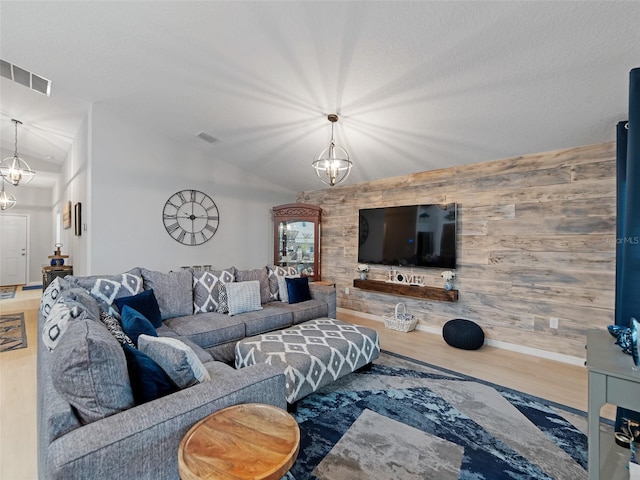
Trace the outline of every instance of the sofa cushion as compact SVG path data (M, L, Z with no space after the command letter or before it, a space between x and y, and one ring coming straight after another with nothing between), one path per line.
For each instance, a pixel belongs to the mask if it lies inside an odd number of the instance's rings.
M209 374L203 364L192 349L179 339L167 337L155 337L144 335L140 335L138 342L139 349L146 354L159 365L177 386L182 389L190 386L210 379Z
M267 267L250 270L238 270L236 274L236 282L258 281L260 286L259 290L260 294L260 300L262 304L268 303L271 299Z
M301 302L306 301L311 299L310 291L309 288L308 277L301 277L299 278L285 278L287 286L288 297L289 301L288 303L292 304Z
M307 301L291 304L282 305L283 308L292 313L293 317L293 324L296 325L310 320L328 317L328 311L329 309L326 301L322 300L311 299Z
M129 306L140 313L150 321L155 328L159 327L162 323L161 315L158 302L154 294L153 288L142 292L136 295L117 298L114 301L121 313L125 305Z
M54 350L68 327L70 322L76 319L84 319L88 316L85 311L80 309L76 306L70 307L63 301L58 301L51 309L43 325L42 332L42 340L45 346L50 350Z
M142 277L137 274L141 270L135 269L118 275L108 276L75 277L71 276L67 277L72 285L79 286L86 290L96 299L101 311L104 311L118 319L120 315L118 308L113 304L116 298L135 295L143 291Z
M217 271L201 271L193 272L193 291L194 313L201 313L218 311L219 305L219 293L221 285L225 283L232 283L235 279L235 268L231 267L228 269Z
M147 355L141 351L127 345L123 345L124 355L125 355L131 387L135 404L140 404L148 402L169 394L179 390L178 388L164 370L154 361Z
M193 278L191 270L187 269L168 273L163 273L142 268L141 271L145 290L153 289L159 305L162 320L181 316L193 314Z
M44 318L47 318L54 304L57 302L62 291L70 286L70 282L62 277L56 277L47 287L43 293L40 305L40 310Z
M86 311L88 317L97 321L100 317L100 307L96 299L83 288L79 287L74 287L62 291L58 301L63 301L63 302L72 309L75 305L81 310Z
M149 320L140 313L127 305L125 305L122 310L121 323L123 331L131 340L136 347L138 342L138 337L142 334L153 336L158 336L155 329Z
M278 302L268 304L263 306L263 310L259 311L245 313L240 317L244 323L247 337L257 335L263 333L290 327L292 324L294 314Z
M127 364L121 346L100 322L84 319L77 319L69 323L67 330L60 340L56 349L52 352L51 373L54 387L76 410L78 415L83 423L89 423L132 407L134 402L127 371Z
M164 325L170 328L180 336L191 340L204 349L229 342L236 341L245 337L245 326L240 318L217 313L206 313L204 314L194 315L170 319L164 322Z
M116 319L110 315L103 311L100 316L100 321L104 324L107 329L116 339L121 344L127 344L135 348L135 346L133 342L127 334L123 331L121 323Z
M262 309L260 294L260 284L258 280L252 281L235 282L226 285L227 295L228 296L229 316L237 315L242 313L254 311Z

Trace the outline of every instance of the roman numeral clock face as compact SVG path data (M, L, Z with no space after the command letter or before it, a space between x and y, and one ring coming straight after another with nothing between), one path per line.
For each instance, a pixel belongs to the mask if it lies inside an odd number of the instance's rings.
M193 246L203 244L212 238L216 232L219 224L219 211L214 201L208 195L196 190L182 190L171 196L167 201L163 209L163 222L166 230L173 239L185 245Z

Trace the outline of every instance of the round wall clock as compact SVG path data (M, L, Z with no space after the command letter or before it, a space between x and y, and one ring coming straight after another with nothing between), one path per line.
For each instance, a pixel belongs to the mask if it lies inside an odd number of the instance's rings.
M206 194L197 190L186 189L173 194L166 202L163 209L163 222L166 230L173 239L185 245L193 246L202 244L211 239L216 233L219 223L219 211L214 201Z

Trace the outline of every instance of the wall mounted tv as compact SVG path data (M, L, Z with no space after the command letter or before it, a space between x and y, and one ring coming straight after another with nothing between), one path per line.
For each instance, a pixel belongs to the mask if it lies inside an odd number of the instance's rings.
M363 263L410 267L429 267L451 269L456 268L456 203L445 204L397 206L365 209L359 209L359 235L358 262Z

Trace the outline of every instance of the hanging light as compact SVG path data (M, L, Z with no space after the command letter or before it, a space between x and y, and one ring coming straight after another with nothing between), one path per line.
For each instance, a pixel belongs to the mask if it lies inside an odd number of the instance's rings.
M35 172L31 170L27 162L18 156L17 135L18 124L23 124L19 120L14 119L10 120L15 123L15 145L14 156L6 158L0 164L0 174L8 181L15 186L28 184L35 176Z
M0 210L4 211L13 208L16 204L16 199L14 195L5 191L5 186L4 177L2 177L2 184L0 192Z
M329 114L327 118L331 123L331 139L329 147L320 152L316 158L312 163L317 175L321 181L331 186L341 183L348 177L352 167L352 162L349 158L349 155L345 149L339 146L335 145L334 134L334 125L338 120L338 115L334 114Z

